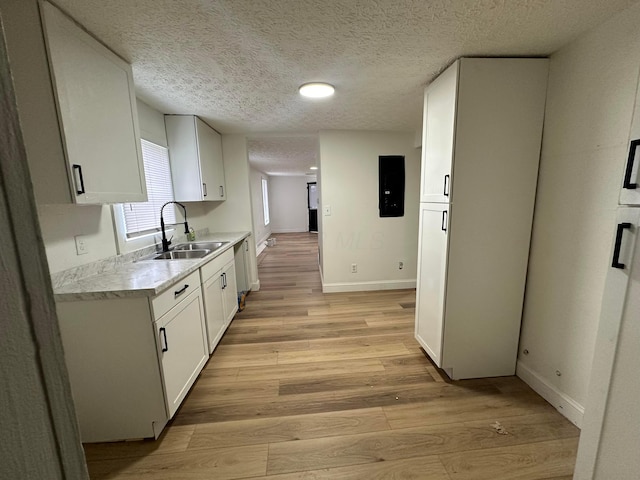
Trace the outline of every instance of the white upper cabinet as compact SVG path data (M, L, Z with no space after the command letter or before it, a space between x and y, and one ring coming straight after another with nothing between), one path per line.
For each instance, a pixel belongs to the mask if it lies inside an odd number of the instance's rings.
M165 115L165 121L175 196L175 201L221 201L226 199L226 188L225 184L221 135L197 117L192 115Z
M140 141L136 103L131 66L83 30L72 20L51 4L42 2L42 12L51 72L57 100L58 112L71 187L71 198L73 202L83 204L96 204L147 201L147 195ZM42 173L35 168L32 175L37 176Z
M424 99L423 124L422 159L421 202L451 203L451 188L456 108L459 62L456 62L444 72L426 88Z
M633 116L627 148L627 157L623 174L622 183L619 200L620 205L640 205L640 179L638 176L638 170L640 162L640 91L635 103L635 110Z

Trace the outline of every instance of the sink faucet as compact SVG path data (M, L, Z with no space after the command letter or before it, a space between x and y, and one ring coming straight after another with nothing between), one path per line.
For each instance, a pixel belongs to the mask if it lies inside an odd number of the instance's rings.
M189 234L189 227L187 222L187 218L186 207L182 204L178 202L174 201L169 201L164 204L161 208L160 215L160 220L162 235L162 251L165 252L169 251L169 245L171 244L171 240L167 240L166 235L165 227L165 223L163 217L163 210L166 206L170 204L174 204L178 205L182 208L184 220L185 234Z

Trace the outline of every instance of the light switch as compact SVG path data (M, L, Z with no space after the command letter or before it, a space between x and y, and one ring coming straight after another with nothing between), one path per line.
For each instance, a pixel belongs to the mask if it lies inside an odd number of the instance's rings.
M330 216L331 214L331 207L329 205L325 205L324 207L323 205L323 215L326 216Z

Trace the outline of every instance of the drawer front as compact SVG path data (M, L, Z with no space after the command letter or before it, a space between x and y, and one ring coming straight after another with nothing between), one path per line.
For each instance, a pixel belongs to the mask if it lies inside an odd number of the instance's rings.
M229 262L234 260L234 248L230 248L206 264L201 267L201 275L202 283L206 282L210 278L214 275L219 273L222 268Z
M174 284L174 285L152 299L151 301L154 317L154 319L158 319L194 291L200 284L199 272L195 271L185 278Z

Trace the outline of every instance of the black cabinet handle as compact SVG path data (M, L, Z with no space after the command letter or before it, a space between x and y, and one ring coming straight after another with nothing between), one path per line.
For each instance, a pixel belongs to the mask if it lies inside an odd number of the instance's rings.
M637 189L637 183L632 183L631 180L635 158L636 147L640 146L640 139L630 141L630 146L627 163L623 185L623 189Z
M166 335L166 331L165 327L161 327L159 330L164 340L164 345L161 350L163 352L167 352L168 350L168 344Z
M224 279L225 274L223 273L220 275L221 279L221 289L224 290L225 288L225 277Z
M249 251L249 247L248 240L245 240L245 251L249 252L247 251Z
M447 173L444 177L444 186L443 193L445 196L449 196L449 185L450 175L448 174Z
M207 192L207 187L206 183L201 184L203 185L203 196L206 197L208 193Z
M447 230L447 212L445 209L442 213L442 219L441 230L445 232L446 234Z
M219 187L220 191L220 197L224 197L224 187L222 186Z
M79 180L80 186L79 190L77 186L78 182L76 181L75 180L76 188L76 192L79 196L79 194L84 194L85 192L85 188L83 178L82 169L81 165L75 164L73 164L72 167L74 171L74 178L77 171Z
M623 234L624 230L631 228L631 223L625 222L617 225L617 229L615 242L613 255L612 268L625 269L625 264L620 262L619 259Z
M187 285L186 283L183 288L179 290L175 291L174 292L174 297L177 297L183 294L189 287L188 283Z

